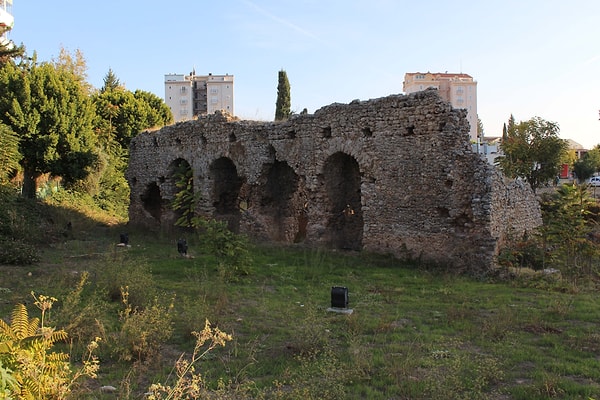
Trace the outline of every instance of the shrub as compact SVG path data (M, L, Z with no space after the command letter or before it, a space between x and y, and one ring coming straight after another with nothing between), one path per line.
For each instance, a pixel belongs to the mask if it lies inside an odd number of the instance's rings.
M0 264L19 265L29 265L38 262L40 259L37 249L32 245L21 240L17 240L8 238L4 238L0 236Z
M162 345L171 337L173 331L172 324L172 317L170 312L173 307L172 303L168 306L161 305L157 298L144 308L132 307L128 300L128 287L122 288L122 300L124 307L120 314L120 318L122 323L120 331L111 336L111 343L120 360L129 361L140 361L148 359L158 354Z

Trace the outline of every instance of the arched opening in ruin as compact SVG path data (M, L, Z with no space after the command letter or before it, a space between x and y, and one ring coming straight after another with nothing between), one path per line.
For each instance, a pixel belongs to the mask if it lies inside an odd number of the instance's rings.
M361 203L361 179L359 165L355 158L339 151L328 158L323 169L324 182L327 199L327 235L330 246L340 249L361 250L364 225Z
M184 159L178 158L171 163L168 168L168 176L167 181L173 196L171 204L174 214L174 223L181 226L190 226L192 217L194 216L195 206L193 171L191 165Z
M269 228L269 235L272 240L290 242L303 240L306 236L306 230L307 220L305 216L304 206L305 200L298 194L299 178L292 168L284 161L276 161L272 164L268 164L265 173L266 181L260 195L260 213L268 217L270 221Z
M150 182L143 193L140 197L144 210L148 212L155 219L160 222L162 213L162 200L159 187L156 182Z
M212 184L212 204L215 210L215 218L222 220L227 221L229 229L235 232L239 231L240 214L239 201L239 193L243 182L237 173L237 169L232 160L226 157L222 157L212 162L209 168L209 173Z

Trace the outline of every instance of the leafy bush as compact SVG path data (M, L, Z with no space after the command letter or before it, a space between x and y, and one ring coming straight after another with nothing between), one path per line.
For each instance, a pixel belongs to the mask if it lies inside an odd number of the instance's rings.
M173 304L166 306L159 303L158 298L144 308L132 307L128 300L128 289L126 287L122 289L122 299L124 307L120 314L120 318L122 323L120 331L111 336L111 343L120 360L129 361L135 360L140 361L148 359L158 354L161 347L171 336L173 331L171 311Z
M249 275L252 262L249 250L249 241L247 237L243 235L236 234L227 228L227 223L223 221L211 220L206 220L199 217L193 218L193 226L201 232L200 241L209 252L215 255L218 261L218 268L220 276L226 280L232 280L241 275Z
M29 265L38 262L40 259L37 249L33 245L26 243L21 240L16 240L8 238L4 238L0 236L0 264L19 265Z

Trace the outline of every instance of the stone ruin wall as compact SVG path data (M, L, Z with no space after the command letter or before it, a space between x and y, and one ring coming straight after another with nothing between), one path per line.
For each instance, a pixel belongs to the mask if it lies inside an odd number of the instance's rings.
M262 240L384 253L452 266L458 271L482 272L494 267L494 257L509 235L519 235L541 224L539 204L528 185L508 181L470 149L466 111L454 109L432 90L409 95L394 95L373 100L329 105L311 114L298 115L285 122L241 121L220 113L141 134L132 140L127 178L131 188L130 223L156 228L172 227L177 215L169 207L176 191L173 176L176 164L184 160L193 171L194 191L200 195L197 213L228 221L230 228Z

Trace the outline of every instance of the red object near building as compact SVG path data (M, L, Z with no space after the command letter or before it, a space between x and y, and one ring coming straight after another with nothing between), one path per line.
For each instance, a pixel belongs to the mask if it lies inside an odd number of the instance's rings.
M567 164L562 164L560 170L560 178L562 179L566 179L570 178L569 165Z

